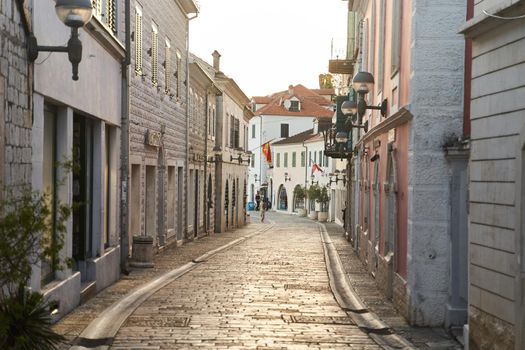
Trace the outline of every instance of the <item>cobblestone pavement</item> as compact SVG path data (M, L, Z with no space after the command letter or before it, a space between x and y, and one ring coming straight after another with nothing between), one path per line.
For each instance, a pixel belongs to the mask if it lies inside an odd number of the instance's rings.
M353 324L344 311L339 307L330 291L318 226L311 222L291 220L282 220L273 228L213 257L191 272L181 277L156 293L140 306L119 331L113 344L113 349L164 349L197 347L218 349L233 348L243 349L250 348L292 349L311 348L328 349L341 348L378 349L377 344Z
M79 336L86 326L108 307L116 301L120 299L133 289L171 270L181 266L209 251L231 242L256 230L258 225L248 225L247 227L237 230L209 236L187 243L180 247L171 246L154 257L155 267L150 269L131 269L131 273L127 276L122 276L118 282L100 292L97 296L80 306L60 320L54 327L55 331L65 336L68 342L59 349L69 349L72 341Z
M155 256L155 269L136 269L61 320L55 327L58 332L64 334L70 342L62 347L66 350L84 328L105 309L133 289L210 251L272 224L272 229L219 253L201 264L197 268L158 291L137 309L123 325L114 340L112 349L166 349L195 347L219 349L233 348L290 349L314 348L325 349L341 348L374 349L380 348L367 334L360 330L337 304L329 287L322 246L317 223L306 219L268 212L264 225L260 223L256 213L252 213L253 224L238 230L203 238L180 247L169 248ZM384 300L375 286L375 282L354 254L338 226L327 223L328 231L336 247L353 286L369 308L405 337L421 348L444 349L461 348L443 330L411 328L396 312L392 304Z

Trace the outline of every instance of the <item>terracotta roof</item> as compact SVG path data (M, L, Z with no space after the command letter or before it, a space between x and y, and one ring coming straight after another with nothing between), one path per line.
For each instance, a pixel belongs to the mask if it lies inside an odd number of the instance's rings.
M267 104L271 102L272 100L272 98L267 96L255 96L251 99L257 104Z
M313 134L313 129L310 129L290 137L281 140L276 142L272 143L272 147L274 145L284 145L288 144L301 143L311 138L317 136Z
M302 117L304 116L324 118L330 118L333 116L334 112L326 107L331 106L331 102L326 100L324 97L309 89L300 84L293 87L293 91L288 90L275 93L268 97L271 102L266 102L266 106L263 107L256 111L255 115L277 115ZM291 111L285 108L281 101L292 98L290 97L295 97L301 101L301 110L297 112Z
M335 89L331 88L327 88L323 89L310 89L314 92L320 95L334 95L335 93Z

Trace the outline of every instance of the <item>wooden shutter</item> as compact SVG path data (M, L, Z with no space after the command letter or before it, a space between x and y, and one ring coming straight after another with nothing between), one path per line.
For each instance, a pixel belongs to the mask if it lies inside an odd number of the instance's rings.
M152 62L152 82L154 86L157 86L158 82L158 30L154 25L152 28L152 56L151 54Z
M172 66L171 59L171 46L169 40L166 40L165 53L165 91L168 95L169 94L171 90L171 70L172 72L171 64Z
M142 13L141 9L137 7L136 9L135 30L135 70L137 74L142 75Z
M117 19L116 14L117 16L116 1L114 0L106 0L106 21L108 26L115 35L117 32ZM100 0L96 1L100 2Z

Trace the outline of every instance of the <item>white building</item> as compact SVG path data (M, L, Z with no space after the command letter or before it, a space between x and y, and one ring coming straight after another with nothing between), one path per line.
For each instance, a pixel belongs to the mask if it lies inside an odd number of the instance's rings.
M80 32L83 49L83 58L79 66L79 81L71 80L71 65L66 54L55 53L51 54L41 53L35 62L34 69L32 148L33 189L47 193L52 201L57 201L71 206L75 203L72 214L67 221L61 258L72 262L72 266L56 271L49 262L44 261L34 268L30 287L41 292L46 296L60 301L58 317L63 316L79 304L84 296L101 290L117 280L120 274L119 205L120 127L122 112L122 72L125 55L124 46L124 27L115 24L123 19L123 12L110 12L106 10L94 11L94 17ZM41 45L58 45L68 41L70 30L60 22L55 13L55 2L51 0L33 1L33 30ZM73 160L76 171L66 167L56 168L55 163ZM57 232L49 232L50 237L57 237Z
M288 90L276 93L267 97L253 97L252 102L252 107L255 112L255 117L250 120L248 147L253 153L249 176L248 201L254 202L255 195L259 190L263 196L267 196L273 202L271 187L272 183L267 177L267 172L270 167L263 156L261 145L268 142L272 143L297 134L312 128L315 118L331 118L333 114L331 101L329 97L332 91L327 89L319 90L311 90L301 85L295 86L289 86Z
M304 202L296 200L294 193L295 188L299 186L307 188L314 184L328 188L330 199L328 211L328 220L343 226L343 215L342 210L345 206L346 192L346 180L343 176L346 166L346 162L324 156L324 139L321 131L324 125L315 122L313 128L288 138L273 143L274 167L268 173L269 183L269 190L272 200L272 208L278 212L296 213L299 208L306 208L308 212L316 210L315 203L308 201ZM315 163L322 171L313 171ZM329 120L326 120L325 126L329 126Z

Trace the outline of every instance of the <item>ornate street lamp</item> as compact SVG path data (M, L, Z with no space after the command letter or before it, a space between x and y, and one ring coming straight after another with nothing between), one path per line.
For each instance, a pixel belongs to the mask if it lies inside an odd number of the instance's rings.
M358 95L357 106L349 106L348 110L353 114L357 113L357 121L358 125L362 125L362 119L367 109L374 110L379 110L382 116L386 116L387 110L387 99L385 99L377 106L369 106L365 99L365 95L369 93L373 89L374 85L374 78L371 73L362 71L356 74L353 79L353 86Z
M79 38L78 29L88 23L91 19L93 13L93 9L91 0L56 0L56 4L55 8L57 16L66 26L71 27L71 35L69 40L67 46L39 46L36 37L31 33L28 39L28 59L33 63L38 56L39 52L64 52L68 53L68 58L72 65L73 76L72 77L73 80L78 80L78 66L82 58L82 44Z

